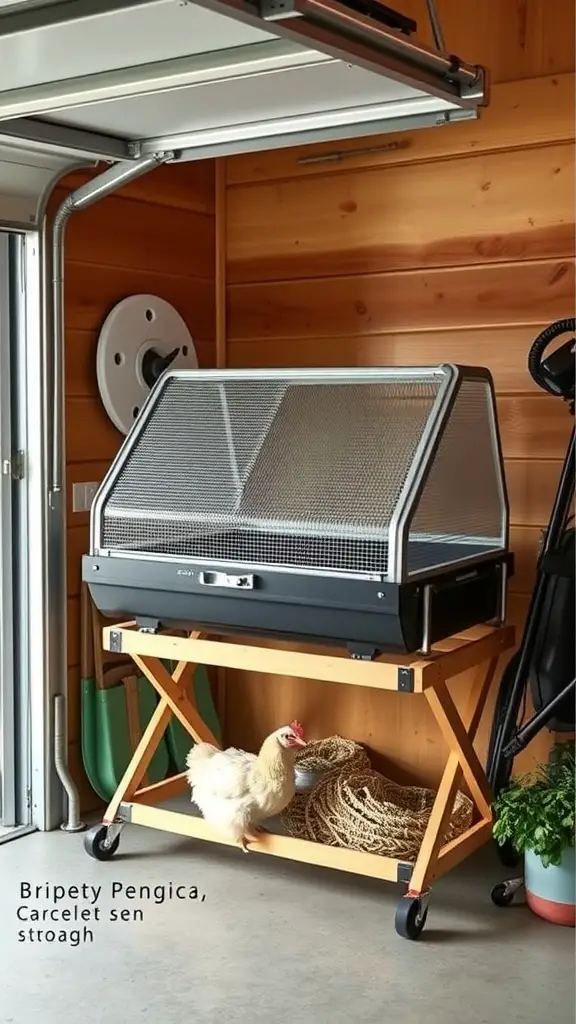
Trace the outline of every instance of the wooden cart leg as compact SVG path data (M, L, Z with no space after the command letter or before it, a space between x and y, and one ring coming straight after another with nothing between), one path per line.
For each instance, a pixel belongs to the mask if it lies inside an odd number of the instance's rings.
M465 779L469 787L473 799L484 817L491 817L492 796L489 785L464 724L444 683L440 683L426 691L426 696L450 750L457 755Z
M104 824L112 824L117 818L119 808L121 803L132 798L138 789L146 773L152 758L164 733L170 719L171 711L168 701L164 699L159 702L148 724L113 797L106 810L103 820Z
M120 804L131 800L137 793L172 714L176 715L191 736L198 742L205 740L218 746L217 741L203 721L186 693L186 684L197 666L186 662L179 662L172 677L159 660L134 655L132 660L153 685L160 696L160 700L137 746L121 781L107 809L103 820L106 825L116 821ZM161 799L163 795L162 790L164 783L162 782L155 787L156 798Z
M463 772L461 761L462 754L460 749L453 748L448 758L410 881L409 896L419 895L427 890L434 876L434 871L439 853L443 845ZM477 671L471 689L463 724L470 743L474 741L499 660L494 658L485 669L483 665Z
M159 659L132 654L135 663L149 680L162 698L168 703L171 711L178 719L186 730L196 742L208 742L219 748L218 741L201 717L186 693L184 687L174 679L182 679L186 670L186 663L179 663L173 678Z

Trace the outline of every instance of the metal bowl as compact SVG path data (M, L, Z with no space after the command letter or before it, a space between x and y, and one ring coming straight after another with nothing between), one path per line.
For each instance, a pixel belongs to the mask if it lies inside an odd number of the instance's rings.
M311 789L322 776L325 772L322 770L317 770L315 771L302 769L295 767L295 786L297 793Z

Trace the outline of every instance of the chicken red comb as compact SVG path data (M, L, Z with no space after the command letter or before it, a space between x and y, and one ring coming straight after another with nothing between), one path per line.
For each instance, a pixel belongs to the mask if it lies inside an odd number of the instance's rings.
M297 736L302 739L304 734L303 725L302 727L301 723L295 720L291 723L290 727Z

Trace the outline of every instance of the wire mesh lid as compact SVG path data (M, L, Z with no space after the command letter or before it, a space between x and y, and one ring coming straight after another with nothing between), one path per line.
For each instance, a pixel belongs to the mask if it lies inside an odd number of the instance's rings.
M167 374L156 388L116 462L102 504L100 547L222 561L381 573L387 570L389 525L445 376L441 367L419 370L224 372L196 371Z

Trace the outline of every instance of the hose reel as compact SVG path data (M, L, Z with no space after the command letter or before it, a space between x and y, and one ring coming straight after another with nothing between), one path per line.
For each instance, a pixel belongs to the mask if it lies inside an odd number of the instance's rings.
M159 378L168 369L198 369L197 354L192 337L182 317L170 303L158 296L147 294L137 294L124 298L111 310L102 326L98 340L96 364L99 392L108 416L120 432L126 435L136 419L145 400Z

